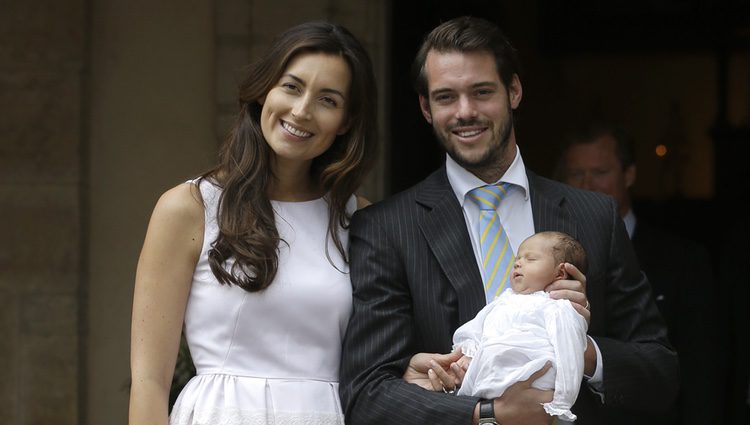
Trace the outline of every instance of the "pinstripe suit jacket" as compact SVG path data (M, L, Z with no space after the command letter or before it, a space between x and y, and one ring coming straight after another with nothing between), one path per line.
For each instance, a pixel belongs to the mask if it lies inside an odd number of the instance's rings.
M411 356L419 352L450 352L454 330L473 317L485 304L481 275L476 263L461 208L449 186L444 166L418 185L383 202L357 212L352 220L350 231L350 255L354 302L352 315L344 342L340 381L340 392L348 424L469 424L478 399L431 392L405 382L401 378ZM593 307L589 333L596 341L603 356L605 405L590 391L582 390L573 411L580 417L576 424L601 423L608 405L640 409L655 409L672 401L677 389L677 359L667 342L666 331L650 293L650 287L640 270L613 200L605 196L572 188L528 173L535 231L558 230L576 236L588 253L587 294Z

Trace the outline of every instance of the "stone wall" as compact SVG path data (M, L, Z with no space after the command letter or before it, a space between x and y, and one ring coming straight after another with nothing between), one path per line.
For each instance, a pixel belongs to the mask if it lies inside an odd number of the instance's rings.
M2 240L0 247L0 363L4 371L0 386L0 423L7 425L70 425L78 423L79 416L81 307L82 289L82 264L85 173L82 169L82 153L85 148L82 120L84 100L83 78L86 67L86 9L84 0L44 0L36 1L11 0L3 2L0 21L0 233Z

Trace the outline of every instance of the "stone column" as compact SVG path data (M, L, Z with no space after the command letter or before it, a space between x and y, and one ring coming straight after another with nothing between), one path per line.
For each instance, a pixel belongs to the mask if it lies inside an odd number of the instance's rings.
M80 170L83 144L82 125L82 78L85 67L85 0L44 0L36 1L10 0L3 2L0 14L0 210L0 331L3 341L0 345L0 363L4 371L0 386L0 423L11 425L31 424L72 425L79 421L79 293L81 289L82 209L81 189L85 183Z

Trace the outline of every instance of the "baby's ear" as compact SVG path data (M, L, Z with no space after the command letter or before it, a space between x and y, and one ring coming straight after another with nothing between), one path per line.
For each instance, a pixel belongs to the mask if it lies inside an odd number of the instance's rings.
M568 279L569 276L565 268L565 263L560 263L556 268L556 275L555 273L556 280L561 280Z

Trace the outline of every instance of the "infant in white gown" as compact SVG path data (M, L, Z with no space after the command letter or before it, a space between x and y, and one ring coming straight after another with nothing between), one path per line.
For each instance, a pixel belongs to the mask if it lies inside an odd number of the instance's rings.
M558 232L544 232L531 236L520 245L511 280L511 286L478 313L476 317L457 329L453 337L454 349L460 348L465 356L472 358L458 393L490 399L500 397L511 384L527 379L549 361L554 365L547 373L533 383L533 387L546 390L554 389L553 401L543 404L547 413L572 422L577 418L570 410L577 397L583 375L583 353L587 344L587 324L584 318L576 312L569 300L554 300L542 289L554 280L567 277L563 262L573 263L583 272L585 267L585 253L580 243L568 235Z

